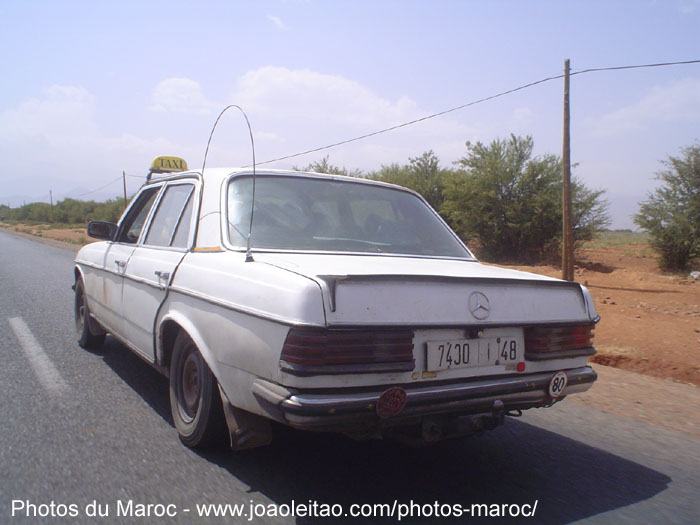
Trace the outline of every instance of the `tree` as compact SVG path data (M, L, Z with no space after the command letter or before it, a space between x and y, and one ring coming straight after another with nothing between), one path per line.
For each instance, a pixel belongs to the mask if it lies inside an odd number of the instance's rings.
M11 209L7 207L6 219L18 221L23 221L68 224L84 224L91 220L99 220L111 222L117 222L124 209L124 198L115 198L100 203L93 201L83 201L75 199L67 198L57 202L53 208L47 203L34 203L26 204L20 207Z
M347 170L346 168L333 165L329 162L329 156L327 155L320 160L313 162L302 168L298 168L296 165L291 168L296 171L301 171L321 173L357 177L362 177L362 172L359 170Z
M455 230L467 241L474 240L479 244L482 258L495 260L534 260L550 255L560 247L562 223L561 186L561 161L557 156L547 155L533 158L533 138L511 136L509 140L493 140L489 145L467 142L467 155L456 163L461 169L446 185L442 212ZM590 189L574 178L572 185L574 237L576 241L590 240L595 232L608 224L607 202L602 199L603 191Z
M409 188L422 195L434 209L439 211L444 201L444 191L446 182L453 174L452 170L447 170L439 168L439 160L432 151L427 151L419 157L409 158L409 164L402 166L396 163L384 166L378 171L367 176L371 179L394 184Z
M648 199L640 204L640 212L634 216L634 222L651 235L651 244L658 253L660 265L665 269L676 270L686 269L690 261L694 258L700 256L700 142L682 149L679 157L669 156L667 160L661 161L667 168L657 173L657 178L664 184L649 195Z

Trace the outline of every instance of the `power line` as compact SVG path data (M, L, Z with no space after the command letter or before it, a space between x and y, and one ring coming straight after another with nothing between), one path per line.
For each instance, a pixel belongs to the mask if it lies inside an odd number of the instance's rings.
M686 61L667 62L637 65L616 66L600 68L591 68L571 73L570 76L578 75L593 72L607 71L624 70L644 68L649 68L669 66L695 64L700 63L700 60L690 60Z
M352 138L334 143L285 156L260 162L256 165L262 165L289 159L347 144L389 132L447 114L491 100L511 94L528 88L554 80L563 78L565 74L559 74L528 83L505 91L432 114L400 124ZM580 75L595 72L659 67L679 65L684 65L700 63L700 60L694 60L658 63L635 65L616 66L599 68L591 68L571 73L570 75Z
M100 187L77 195L72 198L76 198L95 193L123 179L124 178L120 175L118 178L111 181ZM125 175L128 177L136 178L140 179L144 179L144 176L130 175ZM71 197L66 197L69 198Z
M121 174L118 178L96 189L85 192L75 196L75 198L81 197L88 194L95 193L113 184L118 181L122 181L122 176Z
M493 95L454 107L449 109L400 124L356 137L331 144L278 158L256 163L259 165L280 161L316 152L357 141L392 131L434 118L457 111L481 103L494 99L556 79L563 78L563 74L542 79Z

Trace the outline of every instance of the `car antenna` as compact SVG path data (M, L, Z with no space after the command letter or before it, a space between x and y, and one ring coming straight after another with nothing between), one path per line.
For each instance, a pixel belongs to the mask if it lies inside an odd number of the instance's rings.
M252 154L253 180L253 187L251 203L251 213L248 237L247 236L246 262L254 262L252 254L252 231L254 210L256 183L256 168L255 151L253 135L249 120L245 112L239 105L231 104L224 108L216 119L210 134L205 153L202 169L202 176L203 176L210 145L214 132L219 121L225 112L231 108L235 108L239 110L245 119L249 132L251 144Z

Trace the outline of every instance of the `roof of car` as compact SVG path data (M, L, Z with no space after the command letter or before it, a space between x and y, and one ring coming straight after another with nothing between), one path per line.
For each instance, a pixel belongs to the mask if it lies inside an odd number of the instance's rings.
M182 172L158 174L153 174L148 184L178 179L195 177L203 179L205 183L207 182L222 183L226 178L236 175L253 175L253 170L249 167L236 167L232 168L205 168L203 177L202 170L191 170L186 172ZM385 182L359 177L294 170L270 169L257 169L255 173L260 176L286 176L307 177L368 184L396 188L415 193L410 189Z

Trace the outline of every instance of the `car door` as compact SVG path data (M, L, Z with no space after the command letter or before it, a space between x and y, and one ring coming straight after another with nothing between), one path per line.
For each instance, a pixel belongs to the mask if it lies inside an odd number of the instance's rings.
M119 337L123 336L122 301L122 287L126 265L133 252L162 185L146 187L134 198L131 205L120 222L114 241L109 243L105 252L102 268L98 278L91 281L87 285L91 291L93 313L108 330Z
M161 195L143 238L129 258L125 269L123 295L123 317L125 338L134 349L150 360L154 359L154 325L157 313L167 294L169 285L177 267L191 246L191 237L193 212L196 202L196 182L170 182Z

